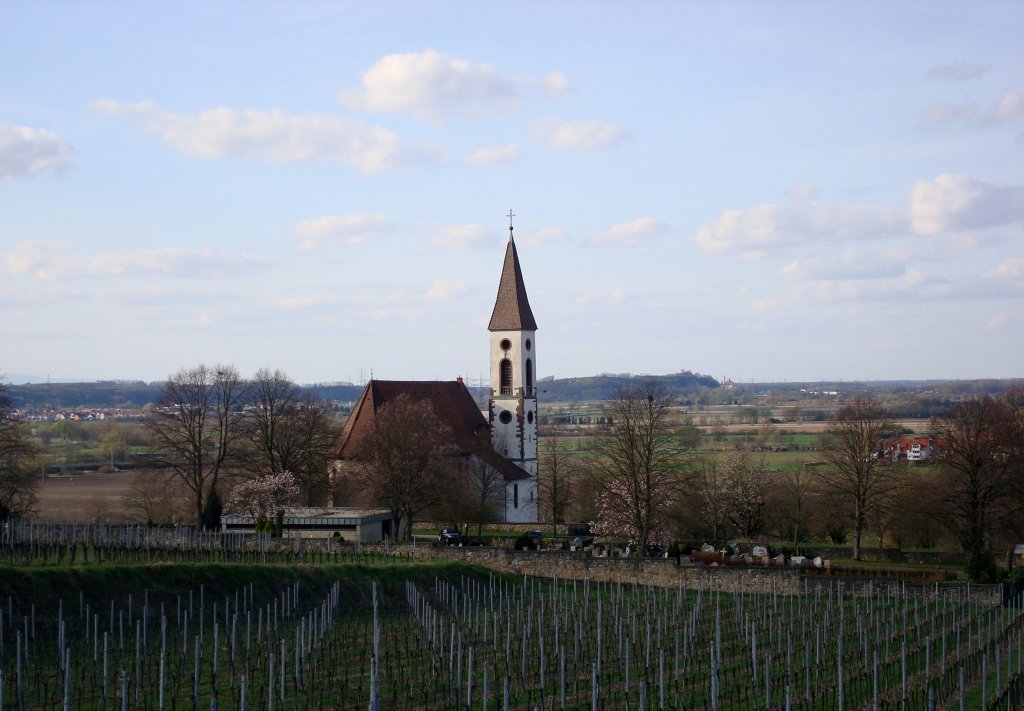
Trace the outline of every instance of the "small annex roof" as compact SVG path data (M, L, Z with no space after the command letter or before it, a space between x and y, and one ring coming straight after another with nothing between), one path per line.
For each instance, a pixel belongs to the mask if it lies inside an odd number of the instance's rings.
M512 227L510 226L509 237L495 304L488 327L488 331L537 331L537 325L529 303L517 252L512 234Z

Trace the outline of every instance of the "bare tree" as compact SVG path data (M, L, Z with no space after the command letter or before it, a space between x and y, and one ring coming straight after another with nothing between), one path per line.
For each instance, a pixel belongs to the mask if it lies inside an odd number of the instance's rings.
M809 532L815 494L813 477L803 463L793 463L783 468L774 479L773 493L770 505L781 537L792 540L794 546L798 546L807 536Z
M967 554L967 571L974 580L988 579L994 573L995 565L992 542L993 532L1004 522L1022 510L1024 503L1020 488L1024 420L1020 406L1024 392L1017 392L1000 399L985 397L956 404L932 422L932 434L939 442L937 461L945 476L941 509L942 519L955 535Z
M328 406L311 391L304 391L279 370L259 369L250 383L251 400L245 414L245 433L250 447L248 461L255 475L268 475L283 471L290 471L300 486L303 501L310 506L324 504L329 494L328 469L332 460L332 447L338 435L338 427L331 416Z
M376 413L373 431L362 446L360 466L356 470L362 488L370 501L391 511L394 520L396 537L402 541L411 535L414 517L425 509L438 503L448 492L456 453L450 428L439 419L429 401L416 401L403 393L386 404Z
M602 489L598 499L598 520L595 530L600 534L624 534L643 552L651 542L667 542L672 509L679 495L683 477L683 447L673 425L671 410L674 401L659 384L648 383L623 388L604 406L604 415L608 420L595 444L598 457L595 466L600 476Z
M898 483L879 456L882 442L894 429L886 409L876 400L858 396L837 411L829 420L822 441L822 450L829 465L821 475L829 493L844 510L854 524L854 559L860 560L862 538L868 519L895 489Z
M558 427L552 427L547 437L541 440L539 451L539 510L550 516L552 524L552 535L557 535L557 524L566 520L566 513L574 498L574 490L576 475L576 468L573 461L569 458L565 440L559 436Z
M217 365L213 369L201 364L193 368L179 370L166 381L156 409L144 422L151 439L155 460L177 476L192 495L197 525L214 527L219 523L221 504L218 490L219 478L237 452L238 440L242 436L241 407L244 396L244 387L235 366Z
M0 386L0 519L5 520L11 516L24 515L32 510L36 500L35 493L38 482L35 476L35 461L38 451L22 423L14 417L14 411L1 383Z
M754 460L744 452L734 452L727 455L720 463L721 475L724 481L724 512L726 517L744 538L751 541L760 535L767 523L767 491L769 483L769 471L762 459Z
M482 432L479 436L474 453L464 459L461 470L463 481L459 486L463 490L452 497L459 501L459 511L455 518L476 525L478 537L482 532L483 524L498 520L505 503L506 491L505 478L497 468L488 463L494 460L495 455L487 432Z
M171 522L180 513L181 505L186 503L172 484L173 475L164 470L142 470L134 476L130 490L126 498L127 512L132 520L143 522L149 526ZM189 507L185 507L186 514Z
M722 540L727 533L729 524L727 511L728 503L724 473L716 460L702 461L697 480L697 495L695 499L699 506L696 517L700 524L697 528L697 532L704 536L708 536L713 544Z

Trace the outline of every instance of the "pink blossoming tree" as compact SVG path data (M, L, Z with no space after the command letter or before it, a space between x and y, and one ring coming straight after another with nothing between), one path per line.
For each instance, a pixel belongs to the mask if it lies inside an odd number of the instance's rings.
M272 474L265 475L244 481L233 489L225 505L225 513L252 517L256 531L266 530L274 526L278 519L284 512L285 508L299 496L300 490L295 478L291 472L283 471Z

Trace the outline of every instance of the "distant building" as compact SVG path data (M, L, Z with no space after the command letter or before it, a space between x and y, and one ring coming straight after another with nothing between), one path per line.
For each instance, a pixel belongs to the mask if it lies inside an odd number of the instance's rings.
M392 534L392 514L386 510L363 509L344 507L326 507L322 508L294 507L286 510L282 523L282 535L286 537L298 533L303 537L318 538L337 537L348 542L377 542ZM221 520L221 530L226 533L254 533L254 522L252 517L243 515L224 515Z

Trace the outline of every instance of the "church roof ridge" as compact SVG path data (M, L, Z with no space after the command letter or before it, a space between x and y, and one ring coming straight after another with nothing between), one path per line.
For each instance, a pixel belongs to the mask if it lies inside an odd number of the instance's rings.
M529 303L521 268L510 224L509 235L496 301L488 327L489 331L537 330L537 325Z

